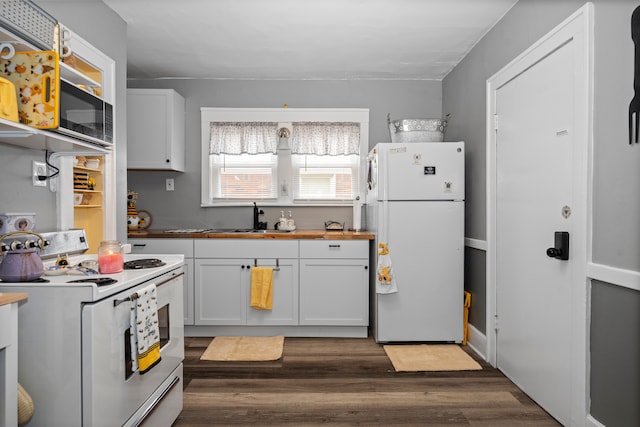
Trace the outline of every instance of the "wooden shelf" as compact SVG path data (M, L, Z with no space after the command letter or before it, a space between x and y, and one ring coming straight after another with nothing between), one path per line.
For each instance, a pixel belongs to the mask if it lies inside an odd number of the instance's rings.
M102 194L102 191L100 190L91 190L74 188L74 192L83 193L98 194Z
M76 153L87 153L106 154L110 152L110 148L106 148L100 145L87 142L57 133L50 130L37 129L23 124L0 118L0 142L29 149L56 152L62 152L71 154Z
M74 165L74 170L77 170L87 172L95 172L102 173L102 170L100 169L89 168L84 166L80 166L76 165L75 167Z
M93 88L101 88L102 84L80 71L63 62L59 64L60 73L62 78L74 84L78 85L82 85Z

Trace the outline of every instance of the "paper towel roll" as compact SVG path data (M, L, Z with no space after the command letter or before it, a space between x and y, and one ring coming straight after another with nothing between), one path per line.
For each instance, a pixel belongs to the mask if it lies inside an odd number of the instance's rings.
M354 200L353 207L353 228L356 232L361 230L361 221L362 207L362 203L358 200Z

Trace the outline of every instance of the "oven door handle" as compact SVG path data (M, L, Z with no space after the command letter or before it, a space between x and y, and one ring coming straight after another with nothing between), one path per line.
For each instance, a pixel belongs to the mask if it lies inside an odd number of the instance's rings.
M147 417L157 406L164 398L179 382L180 378L176 376L168 386L164 389L160 395L156 397L148 408L141 415L139 419L135 421L132 425L136 427L140 426L145 420Z
M113 301L114 308L125 302L131 301L135 300L139 298L139 295L135 292L128 297L121 299L117 299ZM172 276L163 281L156 284L156 288L157 287L161 286L175 279L176 278L184 275L184 272L180 272L182 273L172 275Z

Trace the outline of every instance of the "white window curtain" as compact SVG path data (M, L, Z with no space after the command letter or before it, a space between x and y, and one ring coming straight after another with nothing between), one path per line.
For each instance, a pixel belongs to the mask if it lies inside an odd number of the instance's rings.
M276 153L278 142L278 123L272 122L210 122L210 131L209 154L228 154L232 155L245 154L251 154Z
M359 123L344 122L297 122L292 124L292 133L290 142L292 154L329 155L333 156L359 154L360 136L360 127Z

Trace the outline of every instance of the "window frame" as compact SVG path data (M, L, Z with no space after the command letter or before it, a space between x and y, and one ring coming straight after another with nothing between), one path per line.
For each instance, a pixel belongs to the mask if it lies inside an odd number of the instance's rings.
M289 124L295 122L356 122L360 124L360 144L358 181L359 185L358 193L353 196L364 200L364 182L366 161L369 145L369 109L351 108L324 108L320 109L308 108L225 108L201 107L201 207L238 206L245 206L252 205L252 201L210 199L209 138L210 122L276 122L284 124ZM293 200L293 172L291 164L291 152L287 150L278 150L277 180L278 196L276 200L264 200L260 202L262 206L351 206L354 201L335 201Z

